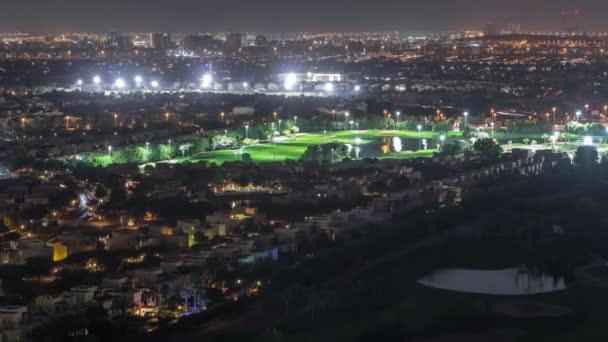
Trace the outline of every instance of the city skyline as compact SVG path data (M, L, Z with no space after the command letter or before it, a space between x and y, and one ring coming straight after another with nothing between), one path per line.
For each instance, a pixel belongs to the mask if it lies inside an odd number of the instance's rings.
M602 18L602 13L608 9L608 3L600 0L567 0L551 1L541 0L531 1L465 0L447 1L443 0L411 1L380 0L375 2L352 1L342 0L330 2L315 0L305 2L268 0L253 2L206 0L202 1L186 0L171 1L165 0L132 0L128 2L113 0L84 2L72 0L51 1L43 3L32 0L26 0L14 3L2 0L3 10L0 16L0 32L61 32L68 31L91 32L105 32L113 30L134 31L256 31L260 32L295 31L376 31L390 30L407 31L435 31L469 29L481 29L485 23L519 23L526 30L544 30L561 31L575 26L582 31L597 32L608 30L608 26Z

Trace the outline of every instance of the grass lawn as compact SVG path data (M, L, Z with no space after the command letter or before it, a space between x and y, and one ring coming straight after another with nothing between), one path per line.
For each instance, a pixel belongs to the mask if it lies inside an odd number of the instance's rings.
M283 161L288 159L295 160L299 159L308 146L337 142L356 145L358 137L361 145L381 142L383 138L389 138L398 137L405 140L418 140L418 131L366 130L348 130L344 131L304 133L288 137L282 141L271 144L267 143L244 147L241 152L250 154L254 162L262 162ZM241 154L239 150L218 150L201 153L190 157L180 158L180 162L190 162L205 161L220 164L228 161L241 160ZM423 156L431 156L435 149L416 152L411 151L391 152L379 155L378 158L385 158L406 159ZM420 134L421 139L438 139L442 133L425 131ZM447 132L447 139L458 139L463 135L458 132Z
M434 146L441 135L445 135L447 140L463 139L462 132L442 132L402 130L346 130L340 131L304 133L286 137L282 141L274 143L264 143L242 148L242 152L250 154L254 162L266 162L292 160L299 159L308 146L337 142L356 145L358 137L361 145L381 143L385 139L400 137L404 143L408 141L417 141L419 137L428 140L429 146ZM228 161L241 160L241 154L239 150L217 150L200 153L187 157L178 159L181 163L204 161L211 163L221 164ZM430 156L436 149L427 149L427 150L415 152L411 150L404 150L400 152L391 152L377 155L378 158L385 158L406 159L423 156ZM515 133L495 132L495 138L500 139L504 144L504 140L519 140L526 138L537 140L542 143L541 133ZM508 149L516 147L525 147L516 141L510 145Z

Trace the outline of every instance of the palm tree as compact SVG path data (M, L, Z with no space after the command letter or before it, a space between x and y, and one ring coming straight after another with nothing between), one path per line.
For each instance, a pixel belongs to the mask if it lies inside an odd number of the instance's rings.
M182 153L183 158L188 151L189 151L189 149L193 147L193 144L189 143L186 143L179 146L179 149Z

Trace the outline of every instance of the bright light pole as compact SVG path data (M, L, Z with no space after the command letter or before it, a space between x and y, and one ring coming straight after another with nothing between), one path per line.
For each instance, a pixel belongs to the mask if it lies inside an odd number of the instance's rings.
M280 135L281 132L281 125L282 121L280 118L278 121L278 131Z
M555 126L556 122L556 112L557 108L555 107L552 108L553 118L553 123Z
M249 125L245 125L246 140L247 138L248 140L248 135Z
M464 130L466 130L468 126L468 117L469 113L465 111L463 114L464 118Z
M359 122L357 122L355 123L356 127L357 132L359 129Z
M419 144L418 150L422 149L421 148L421 132L422 126L420 125L417 126L418 134L418 146Z
M345 130L348 130L348 121L349 113L347 110L345 113L345 121L346 127L345 125Z
M100 86L101 80L100 76L94 76L93 79L93 83L98 86L99 84Z
M110 144L108 147L108 155L111 156L112 152L112 147Z
M401 113L400 111L396 111L396 117L398 123L400 118Z
M155 80L154 80L150 83L153 89L154 87L155 89L159 87L159 82Z
M168 145L171 150L172 143L172 140L170 139L168 139Z
M118 114L116 113L113 114L114 122L114 126L117 127L117 120Z
M149 142L146 142L145 145L146 146L145 153L145 160L147 163L149 156Z
M66 132L69 128L69 123L70 117L69 115L65 117L66 124L65 126Z
M445 138L445 136L443 135L440 136L440 141L441 149L443 149Z
M297 122L298 116L296 116L298 115L294 116L294 126L297 126Z
M494 122L491 122L491 138L494 139Z
M333 165L334 161L334 148L331 148L331 162Z

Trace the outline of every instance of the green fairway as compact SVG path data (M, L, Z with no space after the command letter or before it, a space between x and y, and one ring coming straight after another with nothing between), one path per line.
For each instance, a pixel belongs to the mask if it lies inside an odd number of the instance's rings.
M348 130L344 131L304 133L286 137L282 141L273 143L266 143L244 147L240 150L220 150L201 153L188 157L179 159L183 162L192 162L205 161L218 164L229 161L241 160L243 153L249 153L255 162L266 162L292 160L296 160L300 158L308 146L339 142L354 146L358 143L361 147L371 144L385 144L396 136L404 141L418 142L418 131L366 130ZM377 158L386 158L405 159L423 156L429 156L437 150L431 149L415 152L410 150L394 151L388 151L383 154L379 147ZM429 140L429 146L434 146L442 133L425 131L420 133L420 138ZM447 139L458 139L463 135L458 132L447 132Z

